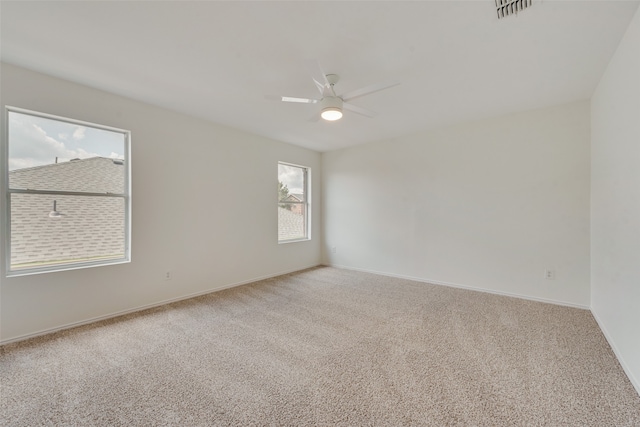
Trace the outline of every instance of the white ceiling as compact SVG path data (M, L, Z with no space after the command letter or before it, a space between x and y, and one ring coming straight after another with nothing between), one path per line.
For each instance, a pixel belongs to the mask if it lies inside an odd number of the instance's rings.
M0 2L1 60L10 63L279 140L320 151L327 151L376 140L392 138L439 126L590 98L638 5L638 1L571 1L533 0L533 6L516 16L497 20L494 0L470 1L243 2L191 1L158 2L152 1ZM357 105L380 113L373 120L348 112L339 122L308 121L318 107L311 105L282 103L265 99L265 94L315 98L317 93L303 60L316 58L327 73L339 73L338 94L386 80L399 80L403 84L353 101Z

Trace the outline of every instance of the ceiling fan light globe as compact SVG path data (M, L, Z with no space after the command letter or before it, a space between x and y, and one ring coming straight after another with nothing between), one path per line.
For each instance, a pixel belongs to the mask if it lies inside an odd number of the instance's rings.
M321 113L321 117L325 120L330 121L335 121L341 119L343 115L342 110L336 107L328 107L324 109L323 109Z

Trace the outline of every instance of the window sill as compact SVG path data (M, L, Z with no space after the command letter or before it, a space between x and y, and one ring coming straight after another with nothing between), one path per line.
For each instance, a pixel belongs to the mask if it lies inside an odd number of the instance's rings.
M300 239L295 239L278 241L278 244L285 244L303 242L309 241L312 239L308 238L302 238Z
M106 261L99 261L83 263L78 263L63 265L50 266L37 268L27 268L20 270L7 271L6 276L7 278L41 274L59 272L89 268L96 267L100 267L113 265L131 263L130 259L119 258L114 260Z

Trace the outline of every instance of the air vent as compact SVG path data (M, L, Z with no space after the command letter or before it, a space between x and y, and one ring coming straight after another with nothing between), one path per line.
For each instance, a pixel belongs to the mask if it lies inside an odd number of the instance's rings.
M517 15L517 13L522 11L532 5L532 0L495 0L497 11L498 19L506 17L510 15Z
M122 159L114 159L112 160L113 164L118 165L122 165L124 164L124 160Z

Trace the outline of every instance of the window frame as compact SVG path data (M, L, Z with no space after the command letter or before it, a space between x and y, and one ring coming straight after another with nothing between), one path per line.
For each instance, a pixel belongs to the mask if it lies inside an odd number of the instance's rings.
M311 239L311 168L307 166L286 162L278 161L278 167L280 165L299 168L303 170L303 184L304 190L303 194L304 198L303 202L281 201L278 197L277 208L280 208L280 204L302 205L305 213L304 218L304 224L305 236L301 238L297 238L281 240L279 236L279 220L278 218L277 231L278 231L277 236L278 244L284 244L308 241L312 240Z
M2 137L3 142L0 165L3 181L2 190L4 202L3 212L5 220L1 225L5 235L5 277L13 277L63 271L127 263L131 262L131 132L128 130L26 109L6 105L4 109L4 131ZM70 124L124 134L124 193L99 193L76 191L17 189L10 188L9 177L9 113L16 113L53 120ZM11 194L31 194L88 197L98 197L121 198L124 202L124 257L87 261L81 261L22 268L12 271L11 260L12 247L11 226Z

